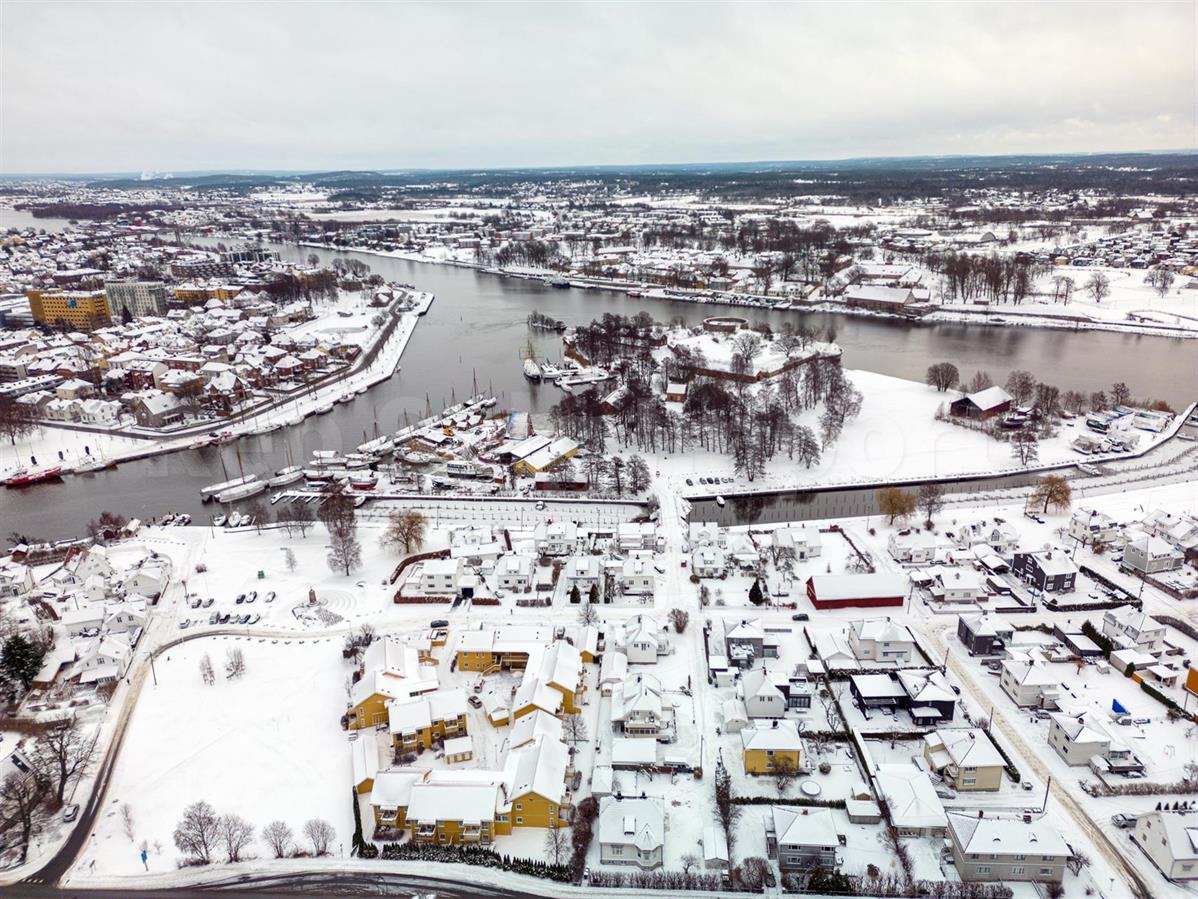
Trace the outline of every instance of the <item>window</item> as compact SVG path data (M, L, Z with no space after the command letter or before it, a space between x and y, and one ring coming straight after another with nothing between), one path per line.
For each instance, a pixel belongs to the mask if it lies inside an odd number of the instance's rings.
M1024 866L1013 866L1011 869L1011 875L1023 875L1025 871Z
M975 870L979 874L990 874L991 870L990 866L980 866Z
M1040 875L1050 875L1053 873L1053 869L1049 867L1042 867L1038 870Z
M522 825L524 820L523 817L518 816L515 820L515 824L520 825Z

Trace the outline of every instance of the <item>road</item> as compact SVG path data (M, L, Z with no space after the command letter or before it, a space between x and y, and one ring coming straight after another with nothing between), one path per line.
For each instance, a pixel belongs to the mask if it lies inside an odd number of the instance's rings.
M978 708L992 708L992 725L1002 733L1007 743L1019 753L1021 760L1044 783L1051 783L1051 791L1060 808L1066 812L1073 822L1090 840L1096 850L1101 853L1104 859L1131 887L1138 899L1150 899L1152 892L1134 867L1063 786L1042 761L1039 754L1024 738L1018 726L1009 721L1005 709L995 707L988 695L979 687L970 669L948 650L943 630L929 630L924 633L936 646L938 653L947 657L947 665Z

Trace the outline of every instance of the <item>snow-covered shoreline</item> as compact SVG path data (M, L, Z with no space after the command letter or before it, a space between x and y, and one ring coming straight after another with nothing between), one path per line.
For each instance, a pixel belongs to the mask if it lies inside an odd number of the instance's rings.
M848 306L842 303L823 300L812 302L792 300L788 305L774 306L779 297L762 297L759 303L707 298L706 292L672 288L674 295L661 295L639 283L593 278L570 279L591 288L622 293L637 292L642 299L692 303L717 308L743 308L764 311L789 311L823 313L897 321L915 324L964 324L991 327L1030 327L1057 330L1088 330L1124 333L1179 339L1198 339L1198 318L1187 324L1171 325L1101 319L1087 315L1067 316L1057 312L1021 311L1018 307L1004 305L983 309L954 309L955 304L936 306L928 313L917 316L896 314ZM399 250L382 250L357 246L338 246L312 241L300 241L295 246L337 252L350 252L417 263L469 269L498 276L535 280L561 276L561 272L545 269L498 269L475 262Z

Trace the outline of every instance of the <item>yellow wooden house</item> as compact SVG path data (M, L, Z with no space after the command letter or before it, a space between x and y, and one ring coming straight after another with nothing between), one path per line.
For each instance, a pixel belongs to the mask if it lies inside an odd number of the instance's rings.
M756 727L743 728L741 733L744 769L747 774L759 775L772 774L783 764L788 764L793 771L800 767L802 755L802 742L795 723L787 719L760 722Z
M434 744L443 740L467 735L467 704L464 691L460 688L448 690L440 690L412 699L391 701L388 706L388 722L394 748L398 751L418 751L431 749Z

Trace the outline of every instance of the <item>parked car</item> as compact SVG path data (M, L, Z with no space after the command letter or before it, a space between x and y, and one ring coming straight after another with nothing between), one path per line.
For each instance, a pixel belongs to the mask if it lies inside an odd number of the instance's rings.
M430 622L429 627L432 629L440 629L449 627L449 623L447 619L435 619Z
M468 698L468 702L470 706L476 709L481 708L483 704L480 697L472 694Z
M685 482L687 486L694 486L693 481L691 478L686 478Z
M65 822L72 822L77 818L80 808L79 804L70 804L65 807L63 811L62 820Z
M205 600L203 604L203 608L207 608L211 607L214 603L214 599L210 597Z
M1133 718L1133 724L1138 725L1143 725L1150 724L1152 719L1148 717Z
M258 597L257 591L251 591L247 596L246 602L251 603L255 601Z
M238 594L235 600L235 604L243 604L245 601L245 594Z
M209 625L215 625L219 623L220 618L220 614L217 612L213 612L209 617L208 621Z
M809 613L797 613L792 616L792 621L809 621Z
M201 600L197 597L191 601L190 606L193 609L197 609L201 607Z
M1136 823L1136 818L1122 813L1118 813L1112 816L1111 821L1117 828L1128 829L1134 827Z
M275 591L271 591L266 594L264 598L264 602L268 603L273 602L276 597Z

